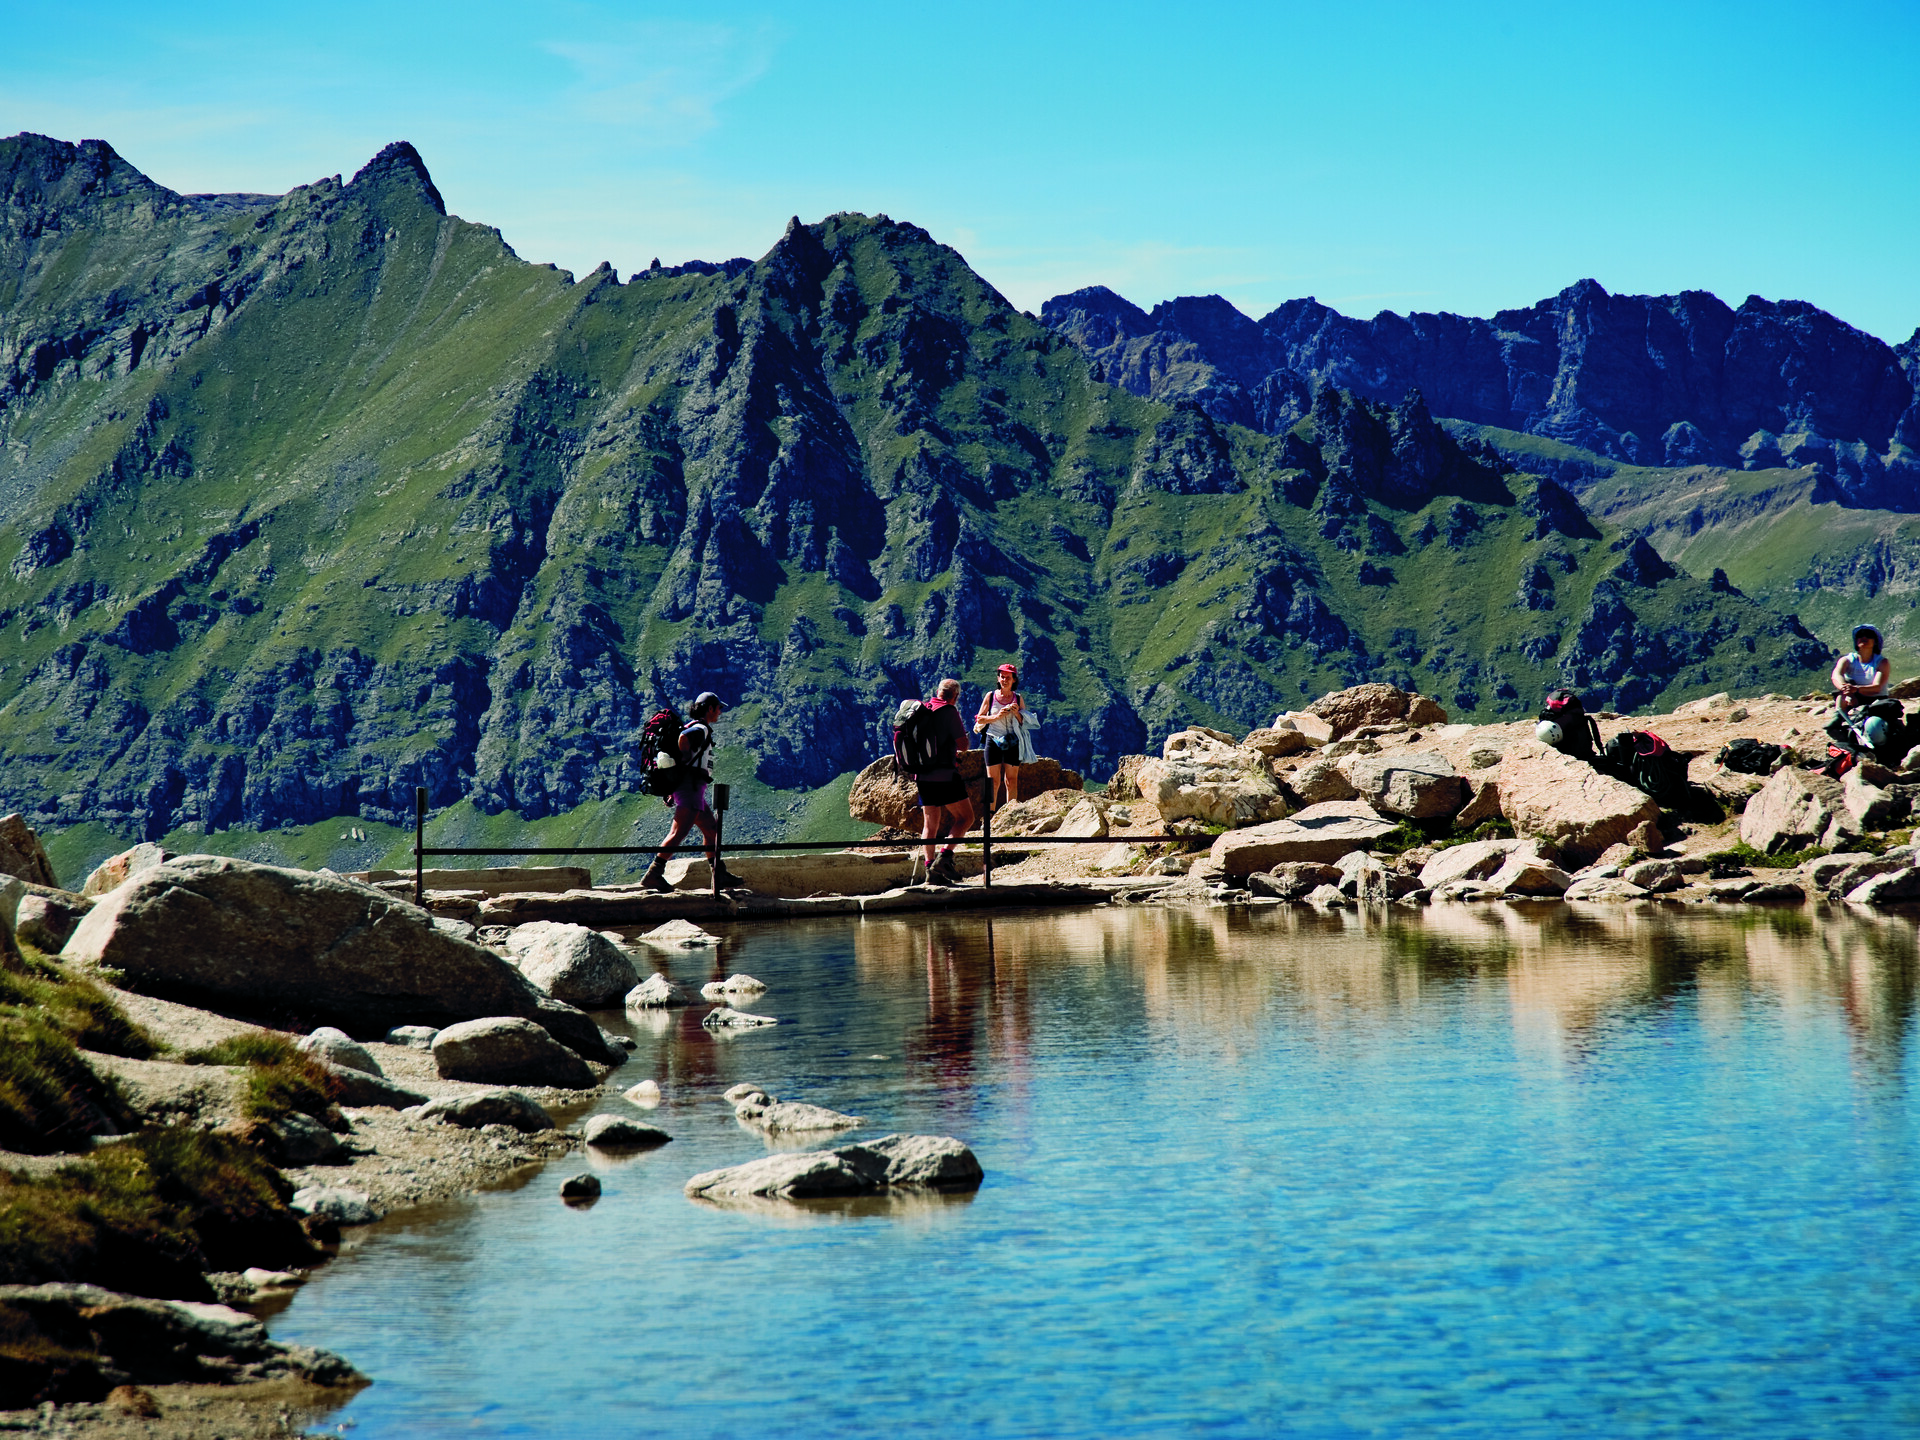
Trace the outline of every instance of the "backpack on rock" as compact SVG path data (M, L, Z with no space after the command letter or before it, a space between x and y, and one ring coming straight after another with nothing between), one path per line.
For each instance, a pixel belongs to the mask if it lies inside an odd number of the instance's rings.
M1596 722L1587 715L1578 696L1568 688L1548 691L1535 736L1562 753L1592 764L1602 744ZM1557 727L1558 738L1553 737Z
M1605 744L1603 765L1597 767L1634 786L1666 806L1676 803L1685 795L1688 785L1686 760L1671 749L1661 737L1648 731L1628 731L1616 736Z

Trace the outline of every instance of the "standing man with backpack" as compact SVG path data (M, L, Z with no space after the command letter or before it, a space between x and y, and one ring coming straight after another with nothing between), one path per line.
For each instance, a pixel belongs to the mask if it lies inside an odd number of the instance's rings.
M713 728L724 706L714 692L701 692L690 708L691 720L678 731L674 753L658 758L650 756L651 772L673 811L673 822L668 835L641 880L643 886L654 891L671 891L674 887L663 874L668 860L688 831L697 825L705 838L711 872L719 888L738 888L740 881L725 868L718 851L720 825L708 802L708 788L711 781L714 744ZM660 759L671 759L673 764L661 764Z
M951 678L940 681L934 700L905 702L895 720L895 762L914 777L923 816L924 854L929 884L956 885L962 883L953 858L954 844L950 838L936 859L936 842L948 836L963 836L972 824L973 808L964 782L957 777L956 762L958 754L971 748L966 726L957 709L961 682Z

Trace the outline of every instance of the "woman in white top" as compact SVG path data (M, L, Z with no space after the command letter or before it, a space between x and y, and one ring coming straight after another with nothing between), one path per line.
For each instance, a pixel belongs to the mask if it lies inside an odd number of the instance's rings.
M976 716L975 731L986 735L986 760L989 779L988 809L996 808L996 795L1002 792L1003 781L1005 800L1014 800L1021 747L1016 725L1024 719L1024 701L1015 689L1018 677L1014 665L1002 664L998 669L995 689L987 694Z
M1882 637L1875 627L1863 625L1853 630L1854 653L1838 657L1831 676L1831 682L1838 695L1839 708L1843 711L1873 701L1885 692L1890 674L1889 663L1882 653Z

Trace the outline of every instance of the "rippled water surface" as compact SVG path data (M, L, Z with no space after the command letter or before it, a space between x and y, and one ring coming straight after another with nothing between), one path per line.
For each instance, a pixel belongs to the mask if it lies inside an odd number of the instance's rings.
M565 1159L519 1187L374 1226L273 1321L275 1335L340 1350L377 1381L338 1416L361 1436L1045 1436L1882 1436L1920 1432L1920 1201L1913 1091L1914 924L1827 913L1573 913L1542 907L1444 907L1371 920L1268 911L1122 909L984 919L855 919L740 927L720 951L660 958L689 987L739 969L766 980L774 1029L715 1038L691 1015L631 1024L641 1047L616 1080L658 1079L672 1145L629 1159ZM974 1146L988 1175L977 1196L879 1206L731 1212L684 1199L688 1175L766 1153L719 1097L738 1080L868 1117L865 1130L951 1133ZM602 1175L605 1196L585 1211L560 1204L558 1179L586 1165ZM598 1109L641 1115L611 1092Z

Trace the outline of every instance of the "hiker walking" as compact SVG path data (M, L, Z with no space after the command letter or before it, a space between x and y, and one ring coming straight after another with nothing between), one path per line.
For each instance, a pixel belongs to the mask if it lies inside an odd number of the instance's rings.
M697 825L706 840L706 851L715 885L720 888L737 888L741 882L724 867L719 854L719 823L708 801L714 745L713 728L724 706L714 692L702 692L693 702L689 712L691 719L681 727L675 740L675 753L648 758L674 814L671 829L640 883L655 891L671 891L674 887L663 874L668 860L688 831ZM661 765L662 758L676 762L670 765Z
M1852 633L1853 653L1839 656L1832 671L1831 684L1837 693L1838 707L1843 712L1876 699L1884 693L1890 676L1890 665L1883 653L1883 641L1879 631L1871 625L1860 625Z
M989 781L986 803L990 813L997 808L1003 787L1006 802L1014 799L1021 754L1020 726L1025 722L1024 700L1015 688L1018 682L1017 669L1009 663L998 667L995 688L985 696L976 717L974 730L985 735L987 770Z
M895 762L914 777L923 817L922 837L928 884L950 885L962 884L953 856L955 840L967 832L974 817L965 782L957 776L956 756L972 747L957 706L961 686L957 678L940 680L934 700L904 702L895 720ZM947 841L936 858L936 842Z

